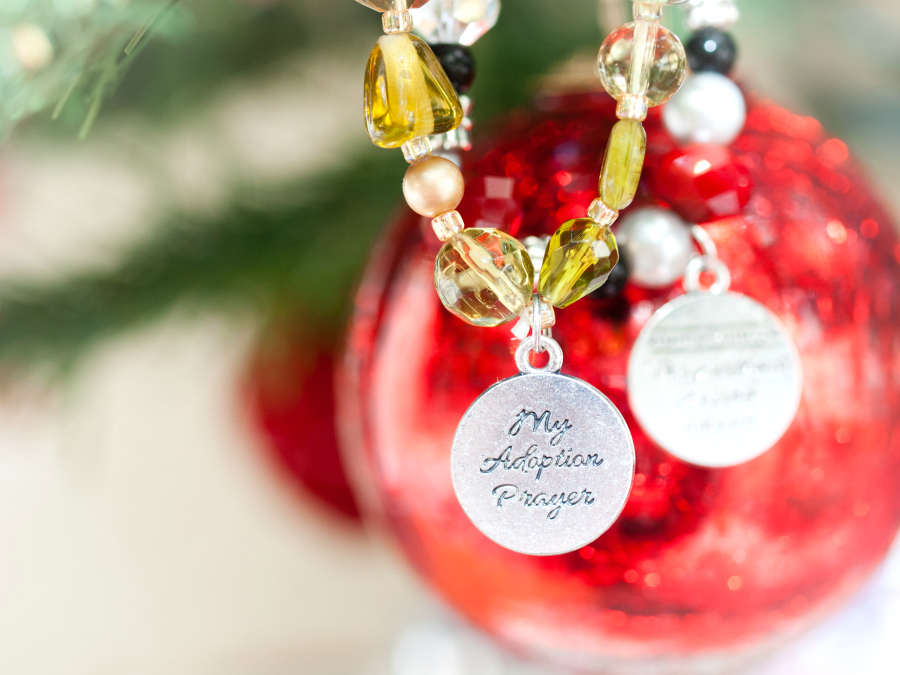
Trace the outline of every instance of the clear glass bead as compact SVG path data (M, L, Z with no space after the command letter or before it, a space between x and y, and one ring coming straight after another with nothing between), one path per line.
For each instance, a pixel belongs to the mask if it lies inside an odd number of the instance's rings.
M429 0L355 0L359 3L381 12L400 11L408 10L419 7L425 4Z
M648 114L649 104L646 98L632 94L625 94L618 102L616 113L619 119L629 119L641 121L645 120Z
M640 20L657 22L661 19L662 5L656 2L635 1L633 5L633 17L636 22Z
M441 301L448 310L464 321L476 326L493 327L505 324L515 319L525 310L532 293L534 270L527 251L515 238L498 230L470 228L458 233L445 243L435 259L434 282Z
M457 233L464 229L464 223L462 217L457 211L452 210L433 218L432 223L432 227L436 235L440 241L445 241L449 239Z
M406 10L400 11L392 11L382 13L382 19L383 29L385 33L390 34L404 32L410 32L413 28L413 18L411 12Z
M366 122L369 136L376 145L387 148L399 147L414 138L447 132L462 123L463 111L457 95L432 51L424 41L412 34L397 33L381 36L371 54L367 66L364 89Z
M611 226L617 219L619 215L618 211L611 208L599 198L593 201L588 209L588 217L596 223L603 226Z
M558 229L549 242L541 270L538 288L541 294L555 307L564 308L592 292L604 284L618 261L618 251L615 237L609 228L598 224L589 218L569 220Z
M655 23L640 21L624 25L609 35L601 47L598 58L599 73L605 89L615 98L620 99L627 94L646 98L649 106L658 106L670 99L677 91L684 79L686 71L686 55L680 40L671 31Z
M427 5L413 11L416 32L430 43L456 43L469 46L475 42L496 24L500 11L500 0L431 0Z
M433 153L433 147L429 137L418 137L404 143L401 147L406 161L411 164L423 160Z

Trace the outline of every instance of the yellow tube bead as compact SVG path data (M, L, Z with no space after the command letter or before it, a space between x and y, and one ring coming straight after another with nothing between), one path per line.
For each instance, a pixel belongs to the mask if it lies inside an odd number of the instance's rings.
M605 153L599 184L600 199L614 210L620 211L629 205L635 196L642 170L646 148L646 134L641 123L636 120L621 120L614 125Z

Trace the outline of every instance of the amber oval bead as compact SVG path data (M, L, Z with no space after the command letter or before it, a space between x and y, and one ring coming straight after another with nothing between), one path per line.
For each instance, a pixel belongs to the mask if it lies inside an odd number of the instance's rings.
M534 279L534 271L530 257L522 244L512 236L495 229L470 228L457 233L444 244L435 259L434 280L436 289L443 304L452 313L466 322L477 326L492 327L510 322L522 313L531 298Z

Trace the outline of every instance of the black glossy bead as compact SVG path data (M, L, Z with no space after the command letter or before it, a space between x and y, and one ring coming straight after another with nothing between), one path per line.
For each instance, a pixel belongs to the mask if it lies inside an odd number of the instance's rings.
M466 92L473 82L475 75L475 61L470 49L463 45L451 43L447 44L432 44L432 49L456 91L461 94Z
M591 293L588 297L600 300L618 298L623 294L629 277L629 271L625 259L620 250L619 255L619 261L613 269L604 285Z
M712 27L708 27L699 30L691 37L686 46L687 59L693 72L714 72L722 74L728 74L734 65L737 55L737 47L732 37L727 33Z

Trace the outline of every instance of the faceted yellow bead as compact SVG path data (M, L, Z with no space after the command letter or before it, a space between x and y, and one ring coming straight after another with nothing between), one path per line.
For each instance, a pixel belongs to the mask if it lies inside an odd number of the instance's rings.
M495 327L512 321L525 309L532 294L534 275L532 263L524 247L513 237L498 230L471 228L457 233L444 244L435 261L434 281L439 297L446 308L461 319L476 326Z
M628 206L634 198L642 171L646 147L646 134L641 123L636 120L621 120L614 125L606 148L599 184L600 199L612 209L619 211Z
M539 292L555 307L564 308L603 285L619 258L615 238L610 229L586 218L567 221L557 231L548 244L540 273Z
M422 39L407 33L396 33L380 37L368 60L365 82L365 116L369 136L376 145L387 148L399 147L413 138L448 132L462 123L463 113L459 99L433 52Z

